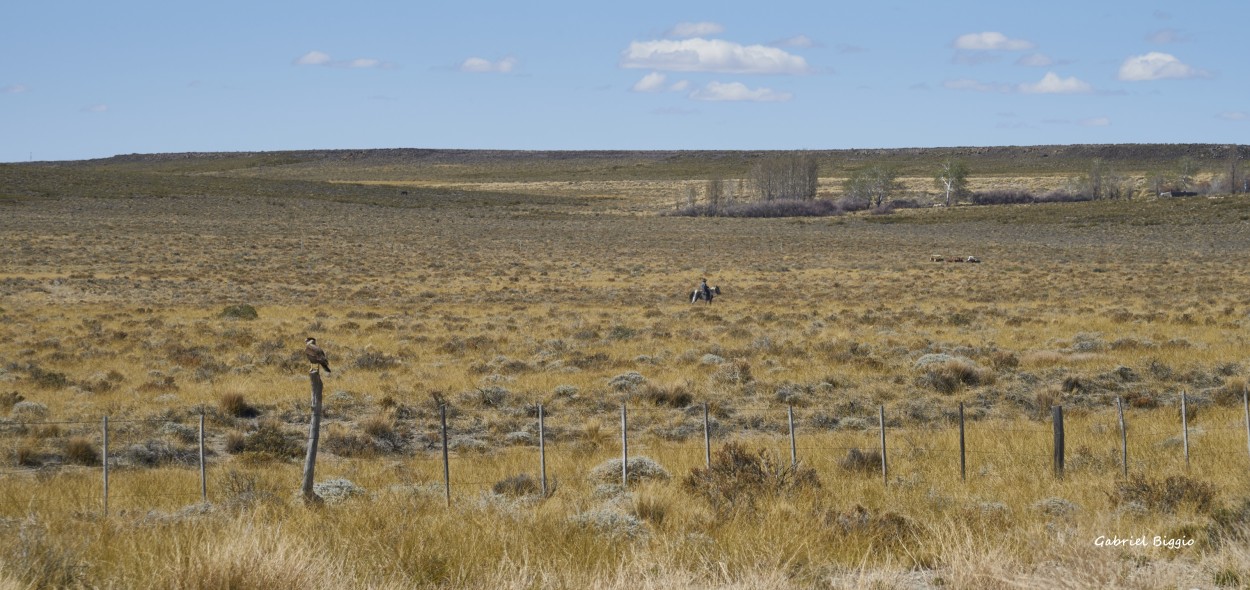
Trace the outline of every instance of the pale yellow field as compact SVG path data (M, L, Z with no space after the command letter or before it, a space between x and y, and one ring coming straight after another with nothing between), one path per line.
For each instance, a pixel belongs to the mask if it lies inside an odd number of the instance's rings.
M684 219L641 214L676 197L672 182L644 186L602 182L561 189L553 185L511 184L457 201L403 204L289 198L33 199L5 207L0 232L9 246L0 258L0 467L0 587L377 588L426 587L769 587L1237 587L1249 583L1250 462L1243 414L1250 284L1242 263L1250 249L1245 198L916 211L814 220ZM799 467L814 469L820 487L763 483L730 508L692 490L685 480L704 464L702 402L711 407L714 451L731 442L766 451L790 478L786 410L794 406ZM331 357L317 481L348 479L364 494L312 509L297 500L308 415L308 365L300 355L305 336L316 336ZM629 407L631 457L650 457L671 476L618 488L589 474L620 453L619 406ZM547 410L547 469L557 482L551 497L491 493L496 484L522 474L537 476L536 409ZM886 410L889 473L842 466L852 449L875 450L880 408ZM1067 471L1061 480L1052 472L1050 406L1066 407ZM450 412L452 499L444 501L438 404ZM195 426L206 414L209 505L201 505ZM102 517L101 421L110 418L110 514ZM1131 479L1122 479L1115 399L1126 401ZM962 401L968 417L968 481L960 481L956 413ZM704 276L724 291L712 305L690 305L686 294ZM1191 402L1191 465L1185 467L1178 403L1183 391ZM1098 537L1144 537L1149 546L1098 547ZM982 264L930 263L930 254L981 257ZM255 320L223 316L230 305L253 305ZM1155 548L1154 536L1193 545Z

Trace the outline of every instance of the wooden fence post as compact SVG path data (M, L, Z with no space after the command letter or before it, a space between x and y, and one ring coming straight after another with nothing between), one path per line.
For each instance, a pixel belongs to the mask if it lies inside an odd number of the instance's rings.
M1243 387L1243 405L1245 416L1247 439L1247 449L1250 454L1250 385Z
M964 402L959 402L959 439L960 463L961 481L966 481L966 454L965 431L965 419Z
M884 405L880 405L879 410L880 440L881 454L881 464L883 480L883 484L888 486L888 469L886 439L886 430L884 414Z
M449 466L449 451L446 404L445 403L440 406L441 435L442 447L443 469L445 489L445 501L448 508L450 508L451 502L451 492Z
M201 485L201 495L203 503L207 503L206 468L205 455L205 416L202 409L199 418L198 449Z
M626 404L622 401L621 408L621 432L622 464L621 469L622 485L623 489L628 487L628 449L627 426L627 411Z
M103 515L107 518L109 511L109 440L108 417L106 414L103 419L103 447L102 452L103 486Z
M540 462L540 468L542 492L544 498L548 496L548 486L545 451L545 436L544 413L543 407L540 402L538 405L538 428L539 440Z
M1117 406L1119 426L1121 436L1122 450L1122 472L1124 477L1127 478L1128 474L1127 451L1127 437L1126 424L1124 414L1122 398L1117 397Z
M1187 394L1183 391L1180 398L1181 404L1182 437L1186 469L1188 470L1190 466L1189 439L1188 435L1187 414Z
M302 495L306 504L321 504L321 498L314 492L314 475L319 439L319 431L322 412L322 405L323 383L318 369L314 368L309 373L311 388L311 413L308 443L301 490Z
M1053 446L1054 448L1053 461L1055 476L1061 480L1064 476L1064 432L1063 413L1061 405L1052 406L1053 432Z
M790 453L792 469L797 469L797 459L796 442L793 409L792 405L788 405L787 410L790 444Z
M710 430L708 407L706 400L703 404L703 424L705 448L705 462L707 469L711 468L710 432Z

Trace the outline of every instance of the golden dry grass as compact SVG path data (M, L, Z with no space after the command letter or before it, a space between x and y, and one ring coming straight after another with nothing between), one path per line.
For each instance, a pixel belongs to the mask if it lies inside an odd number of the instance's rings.
M1247 199L976 208L819 220L680 219L638 214L678 193L680 181L654 182L653 191L587 183L564 189L508 184L489 192L389 201L348 184L342 199L260 196L101 199L69 194L5 204L0 231L9 247L0 253L0 586L229 587L602 587L1155 587L1233 585L1250 579L1244 542L1250 477L1240 394L1246 383ZM821 489L763 499L754 510L724 514L682 488L682 479L703 462L701 401L710 405L716 445L733 439L788 459L786 404L795 405L799 459L818 473ZM311 334L331 355L318 481L349 479L367 494L311 511L295 501L308 409L303 339ZM1116 397L1128 404L1130 470L1150 482L1212 487L1210 506L1184 500L1173 508L1127 505L1121 494ZM631 454L653 458L673 476L619 492L586 478L595 467L619 454L619 404L630 407ZM538 470L535 410L546 408L548 470L559 483L550 499L498 497L487 492L499 480ZM67 464L66 445L100 444L100 422L110 416L110 516L103 518L100 469ZM840 467L850 448L876 449L878 408L887 412L890 477ZM1068 471L1061 481L1051 473L1049 406L1067 408ZM437 404L447 402L452 436L452 509L444 506ZM1192 548L1094 547L1098 536L1194 538ZM195 455L200 412L207 421L209 507L201 507ZM962 401L968 417L968 482L960 482L954 414ZM1177 402L1182 391L1192 400L1191 466L1183 462ZM725 291L712 306L691 306L684 297L702 275ZM981 256L980 264L929 263L934 254ZM254 321L222 313L231 304L256 307Z

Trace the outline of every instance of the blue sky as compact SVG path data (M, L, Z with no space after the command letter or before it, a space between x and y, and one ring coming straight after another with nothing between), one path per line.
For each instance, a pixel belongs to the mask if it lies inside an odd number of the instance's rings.
M0 7L0 161L85 159L126 153L410 147L529 149L796 149L1093 143L1246 143L1250 133L1250 92L1245 37L1250 31L1250 3L1245 0L985 2L599 2L237 2L44 2L12 0Z

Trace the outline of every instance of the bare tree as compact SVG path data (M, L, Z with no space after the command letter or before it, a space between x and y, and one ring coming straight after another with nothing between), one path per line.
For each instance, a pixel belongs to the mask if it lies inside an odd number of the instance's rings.
M1228 192L1234 194L1238 192L1239 188L1239 173L1240 155L1238 151L1234 148L1228 160L1228 174L1227 178L1228 188Z
M1196 161L1192 157L1184 156L1178 162L1176 172L1176 178L1177 188L1183 190L1189 190L1194 184L1197 175L1199 171L1199 167Z
M725 195L724 182L722 178L714 178L708 180L705 187L705 196L709 209L714 212L719 210Z
M1153 171L1148 174L1146 178L1146 183L1152 190L1154 196L1159 196L1164 192L1163 188L1167 180L1167 174L1160 171Z
M948 160L942 163L934 180L939 189L945 189L945 206L950 207L969 194L968 183L969 169L963 162Z
M898 179L898 174L895 170L878 165L874 165L867 168L856 170L843 184L844 192L848 197L858 200L867 201L871 207L878 207L884 204L893 194L902 190L902 184Z
M755 163L747 176L760 201L770 201L780 199L789 199L810 200L815 198L818 178L818 163L812 155L805 153L795 153L786 155L769 157Z

